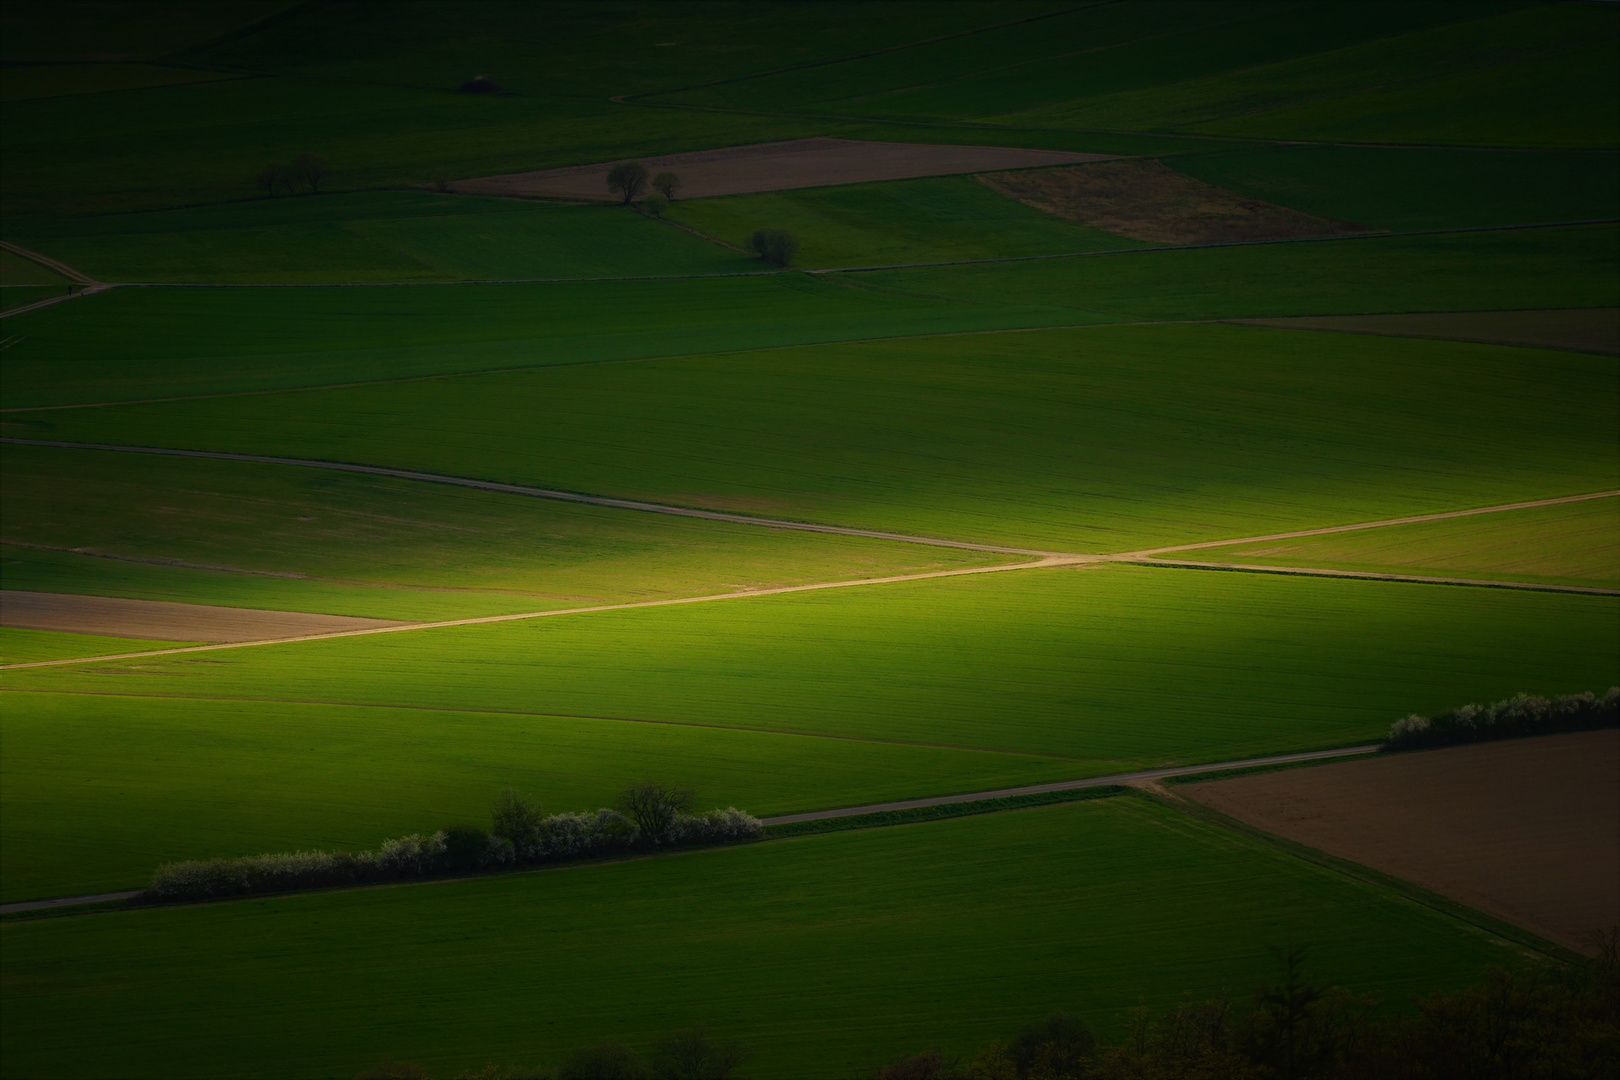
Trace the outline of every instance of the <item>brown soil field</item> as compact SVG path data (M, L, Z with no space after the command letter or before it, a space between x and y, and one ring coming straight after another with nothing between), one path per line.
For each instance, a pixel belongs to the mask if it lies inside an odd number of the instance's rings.
M1552 348L1620 355L1620 308L1593 309L1423 313L1244 320L1233 320L1255 325L1381 335L1436 338Z
M1253 826L1412 882L1581 952L1593 953L1592 933L1620 922L1620 731L1605 730L1404 753L1181 786L1177 792Z
M391 621L310 613L225 607L96 596L6 590L0 593L0 625L17 628L175 641L214 642L247 641L397 625Z
M987 186L1025 204L1064 219L1137 240L1168 244L1216 243L1318 236L1373 231L1359 225L1327 220L1262 201L1247 198L1180 173L1156 160L1131 159L1010 173L991 173L978 177Z
M1109 155L969 145L902 143L815 138L639 158L652 175L665 170L677 172L682 182L677 198L693 198L1010 169L1018 169L1105 160ZM457 193L601 200L617 198L606 187L606 174L617 162L604 163L462 180L450 185Z

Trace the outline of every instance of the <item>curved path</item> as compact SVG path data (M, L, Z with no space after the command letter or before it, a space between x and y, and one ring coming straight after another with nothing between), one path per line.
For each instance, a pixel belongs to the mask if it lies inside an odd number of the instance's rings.
M992 800L1023 795L1146 782L1171 777L1227 770L1329 760L1372 753L1378 749L1375 744L1328 750L1285 754L1239 760L1145 770L1020 787L786 815L762 819L766 826L833 818L852 817L907 809ZM0 915L29 911L131 899L139 894L139 890L13 903L0 905Z

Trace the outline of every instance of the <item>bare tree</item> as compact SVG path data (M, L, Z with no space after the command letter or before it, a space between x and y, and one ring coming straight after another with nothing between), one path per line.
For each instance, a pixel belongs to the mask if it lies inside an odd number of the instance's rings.
M643 781L625 790L620 796L618 802L619 809L635 821L644 839L655 845L663 842L678 815L692 809L694 796L690 790L676 788L651 781Z
M665 170L658 173L651 181L652 187L671 202L675 200L675 193L681 188L682 183L678 175L674 172Z
M273 197L282 181L283 167L280 163L271 161L261 170L257 178L257 185Z
M657 1043L653 1074L660 1080L728 1080L748 1054L739 1042L724 1042L715 1039L703 1024L675 1033Z
M295 162L291 170L297 179L308 185L311 193L318 193L318 185L327 173L327 164L324 157L311 153L303 153Z
M622 162L612 168L608 174L606 182L609 189L620 194L623 202L626 206L646 190L649 174L645 167L638 162Z
M663 214L667 209L669 204L667 198L656 191L647 195L642 201L641 205L643 210L655 217L661 218Z

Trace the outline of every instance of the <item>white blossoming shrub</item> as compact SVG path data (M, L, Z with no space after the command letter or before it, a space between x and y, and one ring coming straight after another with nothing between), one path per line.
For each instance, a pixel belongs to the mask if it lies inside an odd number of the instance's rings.
M1415 749L1507 738L1578 731L1620 726L1620 688L1611 688L1601 697L1585 693L1551 699L1523 694L1486 706L1468 705L1428 718L1414 714L1396 721L1383 745L1384 750Z
M544 816L504 793L496 814L497 827L515 822L517 837L484 833L465 827L386 840L376 850L357 853L309 851L166 864L158 868L145 895L148 899L167 902L215 899L233 896L413 879L570 860L619 853L646 846L636 824L614 809L601 809L591 814L567 813ZM760 821L733 807L700 815L677 815L662 843L681 846L735 842L759 837L764 832ZM465 848L467 841L479 842L481 847Z

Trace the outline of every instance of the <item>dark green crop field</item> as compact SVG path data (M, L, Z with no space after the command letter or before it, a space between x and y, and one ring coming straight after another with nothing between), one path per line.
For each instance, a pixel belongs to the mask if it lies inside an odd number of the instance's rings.
M1620 488L1611 434L1620 412L1612 357L1470 344L1212 325L1168 325L952 336L538 370L476 377L102 409L12 414L4 425L7 435L273 454L371 463L779 517L1020 546L1111 552Z
M0 904L140 889L161 863L282 852L351 852L489 817L508 787L555 813L604 808L642 780L690 790L695 804L779 816L1369 745L1399 719L1515 695L1602 692L1620 682L1620 9L1580 2L719 0L11 1L0 12L0 596ZM704 1022L752 1051L731 1077L871 1080L900 1053L969 1054L1060 1008L1117 1041L1138 1014L1220 997L1239 1025L1283 946L1308 946L1307 979L1376 999L1378 1015L1413 1015L1413 997L1569 958L1555 947L1446 898L1225 825L1111 779L1086 803L952 802L974 816L899 825L846 814L850 830L674 853L643 836L631 857L539 871L210 903L0 912L0 1078L350 1077L393 1056L468 1080L617 1037L643 1053L673 1028ZM1080 151L1134 158L1020 176L925 175L942 156L904 143ZM460 180L587 165L603 200L461 195ZM675 200L608 201L607 164L685 153ZM330 468L348 464L653 504L658 512ZM287 631L315 614L397 620L347 637ZM1524 876L1511 844L1494 846L1501 881ZM137 452L146 448L290 459L251 462ZM1223 567L1144 564L1157 549Z
M1137 1002L1237 992L1273 974L1265 943L1305 937L1317 943L1312 968L1359 992L1375 989L1393 1002L1467 978L1512 954L1485 935L1431 910L1128 796L1116 799L476 881L0 925L10 981L0 1028L6 1065L19 1076L264 1076L348 1076L391 1055L453 1069L559 1060L569 1049L615 1035L645 1046L649 1035L702 1020L756 1048L750 1070L759 1077L858 1076L918 1045L964 1051L1061 1004L1117 1031Z

